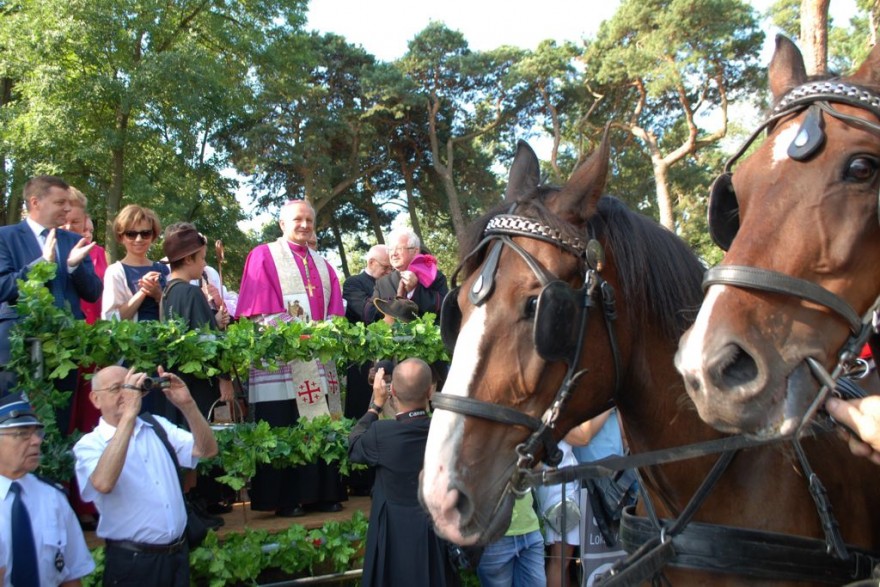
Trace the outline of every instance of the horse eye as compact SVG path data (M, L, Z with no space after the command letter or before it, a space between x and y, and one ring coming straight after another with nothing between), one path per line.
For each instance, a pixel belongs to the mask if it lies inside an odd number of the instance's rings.
M527 319L534 318L536 312L538 300L537 296L532 296L527 299L525 309L525 316Z
M859 156L850 161L846 170L844 179L848 181L863 182L867 182L873 179L878 169L878 163L875 159L863 156Z

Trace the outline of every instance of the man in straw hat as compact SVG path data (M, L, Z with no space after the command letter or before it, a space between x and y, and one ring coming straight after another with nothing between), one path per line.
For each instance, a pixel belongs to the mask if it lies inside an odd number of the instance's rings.
M76 516L70 506L67 497L60 489L32 474L41 461L40 448L46 431L26 398L21 393L14 393L0 399L0 502L0 546L0 553L6 553L0 560L0 569L5 568L5 583L16 586L81 585L80 579L93 571L95 566L87 547Z

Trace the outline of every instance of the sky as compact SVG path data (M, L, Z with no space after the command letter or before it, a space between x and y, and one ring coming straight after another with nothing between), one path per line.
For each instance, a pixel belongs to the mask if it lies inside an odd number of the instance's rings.
M472 49L480 51L493 49L503 45L512 45L532 50L544 39L579 41L595 35L601 22L614 15L620 0L321 0L310 0L307 29L340 34L353 44L359 45L382 61L392 61L402 56L407 51L407 43L433 20L443 22L448 28L460 31ZM830 10L838 24L846 23L855 11L855 0L830 0ZM774 0L751 0L751 4L763 14Z

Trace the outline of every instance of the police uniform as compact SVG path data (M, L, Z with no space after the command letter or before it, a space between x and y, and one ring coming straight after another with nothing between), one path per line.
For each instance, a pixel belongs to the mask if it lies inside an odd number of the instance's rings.
M13 569L14 544L12 540L11 511L15 494L10 489L13 482L17 482L21 488L20 494L29 514L36 550L40 585L56 585L84 577L93 571L95 566L86 544L76 516L69 504L66 496L59 488L29 473L14 480L0 474L0 544L1 566L5 564L4 586L10 586ZM35 416L28 403L16 394L4 398L0 404L0 431L23 427L42 426Z
M76 516L69 504L66 496L61 490L31 474L15 480L22 486L21 494L30 515L36 545L41 585L58 585L63 582L83 577L93 571L95 566L86 544ZM14 494L9 489L13 480L0 475L0 519L9 521ZM6 570L4 585L9 586L12 572L12 548L8 548L5 560ZM0 525L0 543L12 544L10 523Z

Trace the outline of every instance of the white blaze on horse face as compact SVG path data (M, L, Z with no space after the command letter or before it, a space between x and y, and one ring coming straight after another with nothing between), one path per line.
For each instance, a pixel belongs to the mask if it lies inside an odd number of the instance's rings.
M788 159L788 149L799 131L800 125L790 122L788 127L783 129L775 136L772 151L772 159L771 168L779 163Z
M426 448L421 490L423 501L433 519L438 533L450 540L460 544L468 541L461 533L460 514L456 508L458 500L458 492L450 489L450 485L456 478L458 464L457 460L462 438L463 416L448 410L435 410L432 416ZM485 331L486 309L484 304L474 310L463 325L458 337L448 376L441 392L448 395L467 396L473 381L473 376L480 361L479 348Z
M714 307L725 285L713 285L708 290L695 321L687 333L684 343L680 348L676 356L676 364L679 371L684 375L697 378L701 383L701 389L705 389L704 377L705 373L703 362L704 352L710 343L709 339L713 331L710 327Z

